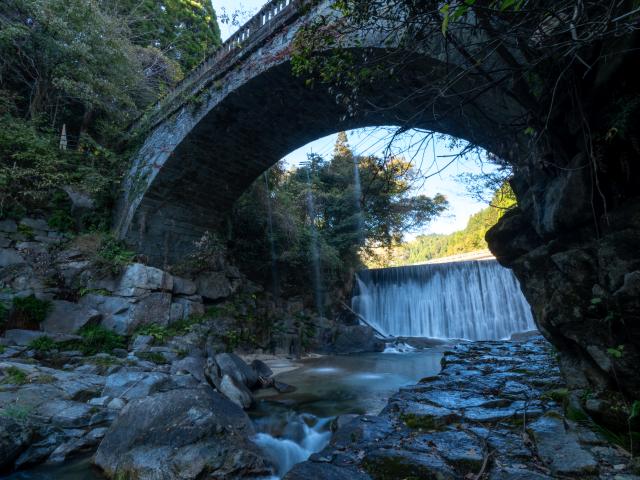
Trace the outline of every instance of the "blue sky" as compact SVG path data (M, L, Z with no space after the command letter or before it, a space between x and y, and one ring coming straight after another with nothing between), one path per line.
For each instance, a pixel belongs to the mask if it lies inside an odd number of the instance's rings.
M454 163L443 172L428 179L418 192L430 195L441 193L449 199L450 207L447 213L433 222L420 232L414 232L409 238L422 233L450 233L464 228L470 215L486 207L485 203L479 202L470 197L464 185L455 179L459 174L468 172L479 173L482 167L472 160ZM350 145L357 155L379 155L387 144L388 135L383 130L364 129L349 132ZM306 159L307 154L312 152L327 156L331 154L337 133L317 140L296 150L285 157L288 164L295 165ZM240 2L231 0L211 0L215 9L220 15L224 8L229 13L238 10L253 14L264 4L264 0L244 0ZM420 152L416 164L422 160L423 165L442 165L447 162L445 156L454 153L447 149L445 142L436 142L435 149L429 148ZM230 25L220 24L223 40L231 35L237 28ZM416 151L410 147L410 141L401 142L399 148L406 151L404 155L414 155ZM242 21L250 19L249 15Z

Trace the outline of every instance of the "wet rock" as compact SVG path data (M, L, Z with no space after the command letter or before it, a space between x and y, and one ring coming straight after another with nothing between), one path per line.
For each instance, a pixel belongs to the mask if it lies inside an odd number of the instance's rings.
M177 390L157 394L130 403L110 428L99 447L94 460L109 478L121 478L127 476L142 480L173 480L177 471L183 479L210 478L238 478L242 476L269 476L270 472L257 448L249 439L255 433L250 420L242 410L219 394L206 387L190 390Z
M16 460L20 455L28 446L31 440L33 433L31 427L24 423L5 416L0 416L0 473L11 468Z
M414 452L405 450L383 449L378 449L367 454L363 460L363 466L374 478L381 479L387 479L414 478L440 480L453 480L459 477L442 459L435 455Z
M459 473L464 476L468 473L477 473L481 468L484 460L485 452L483 447L476 437L467 432L457 430L455 431L447 431L418 436L410 443L409 448L414 450L430 452L439 454L443 458Z
M530 431L536 445L538 454L554 473L558 475L587 475L597 473L597 463L592 454L580 445L576 435L565 428L565 424L561 418L545 415L529 425L528 430Z
M57 300L52 301L52 310L41 324L41 329L48 333L59 333L74 334L84 326L97 324L101 318L100 312L89 307L67 301Z
M0 221L0 232L9 233L13 233L17 232L17 225L15 221L11 220L2 220L4 221Z

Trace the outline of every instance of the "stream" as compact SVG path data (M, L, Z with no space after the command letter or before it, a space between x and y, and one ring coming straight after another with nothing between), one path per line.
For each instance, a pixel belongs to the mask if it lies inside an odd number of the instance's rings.
M386 405L388 398L400 388L414 383L424 377L439 373L443 347L419 350L392 347L383 352L343 356L327 356L313 359L303 360L301 368L278 375L276 379L297 387L294 393L278 394L273 390L263 390L256 393L256 408L248 412L254 422L257 434L254 440L272 462L277 470L274 480L280 478L295 464L305 460L313 453L322 450L330 440L332 422L338 415L355 414L376 414ZM57 467L47 466L12 474L5 480L96 480L105 478L92 467L89 458L83 458Z

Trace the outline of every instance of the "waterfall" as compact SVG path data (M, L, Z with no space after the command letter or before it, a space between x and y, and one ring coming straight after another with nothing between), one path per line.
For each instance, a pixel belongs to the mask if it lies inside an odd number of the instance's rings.
M373 326L386 335L405 337L422 337L446 339L493 340L509 338L513 333L534 330L535 326L530 308L513 273L493 260L484 260L364 270L356 274L356 291L352 301L352 308Z

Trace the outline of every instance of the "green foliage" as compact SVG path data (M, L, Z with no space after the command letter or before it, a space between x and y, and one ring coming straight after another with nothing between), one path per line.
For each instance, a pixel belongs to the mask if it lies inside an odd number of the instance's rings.
M124 243L109 235L105 235L102 240L101 244L94 258L94 264L98 271L115 275L119 274L125 266L132 262L135 256L135 253L126 249Z
M164 326L156 324L149 324L139 327L135 332L133 336L138 335L145 335L152 336L155 344L163 344L173 337L185 335L190 332L193 326L201 323L206 319L210 317L210 312L203 315L195 315L188 318L177 321L168 326Z
M44 321L52 306L51 302L47 300L41 300L32 295L25 297L14 297L13 302L11 315L14 322L32 324L38 324Z
M465 229L448 235L440 235L436 234L419 236L413 241L402 245L396 252L395 264L412 264L453 255L488 249L485 238L486 232L495 225L505 212L515 205L515 197L506 183L494 197L492 205L471 216Z
M150 45L159 50L167 53L170 58L181 65L185 72L192 69L217 47L221 44L220 32L215 12L210 2L206 0L107 0L107 4L113 4L124 17L128 19L132 27L136 44L143 46Z
M399 242L405 231L422 226L445 210L447 203L442 194L432 197L412 196L412 185L417 174L406 159L397 158L356 157L348 146L346 134L340 134L330 161L316 155L310 155L306 164L286 172L281 165L275 166L237 201L233 219L234 224L233 253L243 271L252 272L255 279L263 283L278 284L284 294L308 293L312 284L311 266L317 259L324 282L320 290L333 290L343 284L355 269L361 266L363 253L374 254L380 249L387 249ZM272 261L277 264L278 280L272 277ZM356 168L362 187L361 192L356 189Z
M40 353L47 353L57 348L57 343L51 338L47 336L43 336L38 338L37 338L30 342L29 347L35 350Z
M618 345L620 346L616 347L607 348L607 353L612 357L618 359L622 358L624 354L624 345Z
M119 335L112 331L100 326L87 326L82 328L78 334L83 338L80 340L74 340L57 343L61 350L80 350L86 355L94 355L98 353L111 353L114 348L126 348L126 342L124 337Z
M27 374L22 370L13 366L11 366L4 370L4 378L0 381L0 385L1 384L22 385L27 383Z

